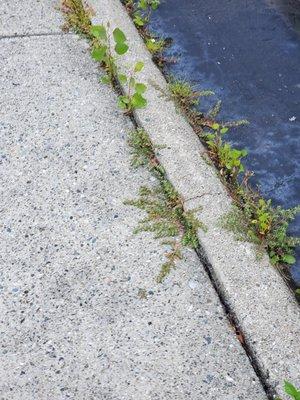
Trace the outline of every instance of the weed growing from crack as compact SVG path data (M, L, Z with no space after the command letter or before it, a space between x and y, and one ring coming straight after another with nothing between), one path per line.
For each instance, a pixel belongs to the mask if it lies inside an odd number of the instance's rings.
M62 29L67 31L73 29L75 33L79 33L84 35L90 38L91 18L92 14L93 16L93 11L84 1L80 0L62 0L60 8L65 17L66 21Z
M171 39L165 39L154 33L149 30L148 27L153 11L157 10L160 4L160 0L121 0L125 7L128 13L131 17L136 27L140 33L142 37L147 48L151 54L154 61L158 66L162 68L168 62L173 62L173 59L167 58L163 54L165 50L171 43Z
M159 6L160 4L160 0L143 0L133 1L129 0L129 2L125 0L126 7L130 9L131 7L132 13L133 21L137 27L144 30L149 23L151 18L152 12L156 10Z
M285 381L284 388L286 394L288 394L291 399L296 400L300 400L300 389L297 389L294 385L287 381ZM281 399L277 397L275 400L283 400Z
M92 25L90 19L91 15L91 11L82 0L63 0L61 9L65 16L68 29L73 28L75 32L83 34L90 40L91 46L91 55L94 60L100 63L101 67L105 70L106 75L101 78L102 83L109 83L119 89L118 106L130 115L134 109L146 107L147 101L143 95L147 89L146 85L136 81L135 75L143 69L144 65L141 61L137 62L128 76L123 72L119 70L117 63L117 57L126 54L129 48L126 37L123 31L117 27L111 33L109 22L105 25ZM121 89L122 85L126 87L125 94Z
M131 114L133 110L146 107L147 101L143 95L147 89L147 86L144 84L136 81L136 74L142 71L145 65L141 62L137 62L132 70L128 76L121 74L118 75L119 80L122 84L127 86L127 90L125 95L119 96L118 100L118 104L120 108L124 110L127 114Z
M294 248L300 244L300 238L289 236L287 232L290 223L300 211L300 206L289 209L284 209L280 207L273 207L270 200L265 200L253 191L244 189L246 188L239 187L239 196L232 209L223 219L222 224L224 227L234 232L238 240L247 240L256 244L260 254L262 250L266 250L273 265L294 264L296 260L294 256Z
M129 138L129 144L132 149L132 165L135 167L142 166L146 166L157 179L158 183L154 188L142 187L140 189L138 199L126 201L126 204L136 207L146 212L147 216L139 222L138 226L135 230L135 233L144 232L154 232L155 238L162 239L162 244L170 246L170 250L165 254L166 258L166 262L162 265L161 270L157 278L157 282L162 282L172 269L176 268L176 262L182 258L182 251L185 246L196 249L199 245L197 231L200 228L205 229L202 223L197 219L195 214L197 210L185 211L183 207L183 201L177 192L167 178L165 171L159 163L155 154L155 148L146 132L140 128L130 133Z
M214 95L214 92L208 90L204 91L199 91L194 89L190 83L186 81L172 78L170 78L168 85L169 90L172 98L175 102L181 109L185 110L199 105L200 98L206 96Z

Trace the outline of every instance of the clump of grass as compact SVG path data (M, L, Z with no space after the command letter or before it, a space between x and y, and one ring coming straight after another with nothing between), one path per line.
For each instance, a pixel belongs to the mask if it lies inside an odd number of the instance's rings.
M150 53L155 56L162 54L166 47L166 41L163 39L158 39L153 36L150 37L145 40L145 42L146 46Z
M129 140L129 144L132 149L132 165L136 167L139 166L146 166L157 179L158 183L154 188L142 187L140 189L138 199L126 201L126 204L134 206L146 212L147 216L139 222L138 226L134 233L145 232L154 232L155 238L162 239L162 244L170 246L170 251L166 252L166 262L162 265L161 270L157 278L157 282L162 282L172 269L176 267L176 262L182 258L182 251L185 246L193 248L197 248L199 244L198 240L197 231L200 228L205 229L204 225L199 221L195 215L197 210L184 211L182 199L167 178L165 171L159 163L155 154L155 147L152 143L147 133L143 129L138 129L130 133Z
M204 96L209 96L214 94L214 92L207 90L200 91L194 89L192 85L188 81L177 79L171 78L168 84L168 88L171 94L171 96L174 100L176 104L180 106L184 111L199 105L200 98Z
M84 1L80 0L61 0L61 10L65 17L66 21L63 27L64 30L68 30L73 29L75 33L83 34L90 37L91 19L92 14L93 16L93 11Z

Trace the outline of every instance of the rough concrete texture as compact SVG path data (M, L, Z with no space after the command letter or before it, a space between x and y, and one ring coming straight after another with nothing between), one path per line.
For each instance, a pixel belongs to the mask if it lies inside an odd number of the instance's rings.
M28 34L38 34L61 33L60 25L64 22L60 14L56 9L60 4L60 0L0 0L0 36L10 36Z
M162 285L155 284L155 278L164 259L164 250L150 234L133 235L133 230L142 215L137 210L124 205L122 201L135 195L140 185L152 183L153 179L143 170L134 171L130 167L130 152L126 143L126 134L132 127L131 122L116 108L116 97L110 88L99 84L99 73L90 58L86 43L73 35L2 39L0 51L1 119L1 186L1 301L0 305L1 343L0 398L4 400L85 399L110 400L160 400L191 399L262 400L266 397L247 357L228 322L218 298L195 253L187 250L184 260Z
M162 75L151 60L150 56L133 24L119 0L111 0L108 8L106 0L92 0L91 2L96 12L95 23L110 21L112 28L119 26L126 34L131 48L125 57L119 59L120 66L124 68L138 60L145 61L145 67L140 76L142 81L149 84L147 94L148 104L146 110L136 110L136 117L155 143L167 146L160 151L159 158L166 169L172 182L182 195L187 209L202 205L203 209L198 217L208 226L208 232L199 231L199 237L212 268L212 273L220 290L234 314L269 386L282 395L282 379L289 379L300 387L300 349L299 345L300 329L300 310L293 295L275 269L270 264L266 256L263 260L258 260L254 246L249 243L237 242L232 234L221 228L220 219L230 208L231 202L214 169L210 167L202 156L204 149L189 125L174 107L173 103L163 96L151 83L152 81L166 91L166 83Z

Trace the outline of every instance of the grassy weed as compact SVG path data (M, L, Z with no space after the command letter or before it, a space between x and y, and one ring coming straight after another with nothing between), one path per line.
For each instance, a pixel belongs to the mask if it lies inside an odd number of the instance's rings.
M285 381L284 387L285 393L289 395L290 398L294 400L300 400L300 389L297 389L294 385L287 381ZM278 398L275 400L283 400L279 398Z
M73 29L77 33L83 34L90 38L91 18L93 12L91 8L87 4L81 0L61 0L61 10L65 17L66 21L63 27L64 30L68 30Z
M152 143L147 133L143 129L138 129L130 133L129 140L129 144L132 149L132 165L136 167L139 166L146 166L157 179L158 184L153 188L144 187L140 188L139 195L137 199L126 201L126 204L136 207L146 212L146 217L140 221L134 233L145 232L152 232L156 238L161 239L161 243L170 247L170 250L165 254L166 258L166 262L162 265L161 270L157 278L157 282L162 282L172 269L176 268L176 262L182 258L182 251L185 246L193 248L197 248L199 244L198 240L197 231L200 228L205 229L202 223L196 218L195 214L197 210L188 211L184 211L182 199L167 178L165 171L158 161L155 154L155 147Z

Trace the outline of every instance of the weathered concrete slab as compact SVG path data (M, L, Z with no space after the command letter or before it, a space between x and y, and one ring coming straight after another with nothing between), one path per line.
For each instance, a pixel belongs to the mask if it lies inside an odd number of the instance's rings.
M1 151L0 187L1 209L0 259L1 285L0 319L1 323L0 396L2 400L87 399L159 399L163 400L190 399L262 400L266 398L247 357L228 323L219 301L197 257L191 250L176 271L160 286L154 282L163 259L163 248L149 235L134 236L132 232L141 214L124 205L122 201L135 195L141 184L149 183L150 178L145 171L133 171L130 167L130 156L125 133L132 128L130 121L116 109L116 96L109 88L98 83L99 73L90 59L86 44L72 35L65 36L37 37L2 40L0 49L1 87L0 147ZM147 299L139 297L140 288L146 291Z
M166 90L166 83L162 75L153 63L138 33L119 0L111 0L108 8L106 0L91 0L90 3L96 12L95 23L110 21L112 29L117 26L124 30L128 38L130 50L119 62L122 67L140 60L145 61L145 68L140 76L142 81L149 84L146 95L149 104L145 110L137 110L136 117L148 132L153 141L166 146L160 153L159 158L166 169L172 182L183 196L187 208L203 205L203 209L199 216L209 229L207 233L199 232L199 237L212 267L212 273L221 292L240 325L252 352L268 385L282 395L282 384L284 379L289 379L300 387L300 349L299 345L300 329L300 309L294 297L282 279L266 258L258 261L254 247L248 243L237 242L232 234L220 228L220 219L230 208L230 200L216 173L201 156L204 150L191 128L174 107L173 103L164 98L150 82L154 82L162 88Z
M61 15L56 10L60 4L60 0L0 0L0 36L6 36L32 34L61 33L60 26L63 22Z

